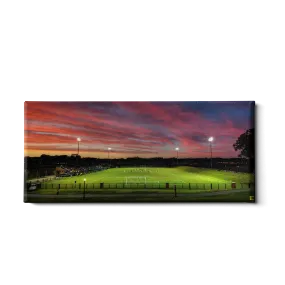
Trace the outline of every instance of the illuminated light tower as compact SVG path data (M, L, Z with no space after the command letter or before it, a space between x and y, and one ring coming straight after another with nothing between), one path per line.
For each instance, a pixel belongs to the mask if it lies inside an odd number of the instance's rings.
M213 137L209 137L208 142L209 140L210 145L210 149L211 163L211 169L212 167L212 143L214 139Z
M178 164L178 156L179 148L177 146L175 149L177 153L177 166Z
M77 139L78 145L78 156L79 154L79 144L81 140L82 139L78 137Z
M110 155L110 151L113 149L109 147L108 150L108 155L109 165L111 165Z

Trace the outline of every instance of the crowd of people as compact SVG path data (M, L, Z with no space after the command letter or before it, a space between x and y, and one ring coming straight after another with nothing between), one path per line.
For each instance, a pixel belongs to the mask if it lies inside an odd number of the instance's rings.
M106 169L106 168L100 165L99 166L85 167L70 167L62 166L60 167L58 172L56 175L56 177L65 177L78 176L83 175L88 173L100 171Z

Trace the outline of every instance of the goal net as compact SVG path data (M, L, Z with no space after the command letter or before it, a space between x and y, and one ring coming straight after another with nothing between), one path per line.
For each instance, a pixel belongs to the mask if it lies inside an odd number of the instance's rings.
M147 178L144 176L131 176L129 177L125 177L125 184L138 183L142 183L146 184L146 182Z

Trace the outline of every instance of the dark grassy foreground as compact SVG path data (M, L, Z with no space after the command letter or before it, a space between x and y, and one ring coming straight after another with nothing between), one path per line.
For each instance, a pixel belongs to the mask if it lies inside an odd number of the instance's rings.
M176 193L161 193L157 191L138 192L120 193L106 191L99 193L87 194L84 196L80 194L56 195L51 194L47 195L37 194L28 194L26 197L26 202L35 203L88 203L105 202L110 203L139 202L166 202L170 203L177 202L239 202L254 203L255 201L252 190L230 190L228 191L218 191L194 193L188 194L180 193L174 194Z

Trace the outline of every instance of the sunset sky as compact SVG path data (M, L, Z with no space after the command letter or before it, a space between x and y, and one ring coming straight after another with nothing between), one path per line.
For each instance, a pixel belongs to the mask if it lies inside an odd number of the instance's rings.
M139 156L144 157L172 157L176 156L175 146L180 148L179 157L209 157L209 148L208 137L213 136L213 157L237 157L238 153L233 150L233 144L241 133L252 126L250 111L251 102L238 102L25 102L25 156L40 156L41 154L58 155L64 154L69 155L77 153L77 137L81 137L80 150L80 155L84 157L93 157L106 158L108 154L108 147L112 148L111 157L115 158Z

